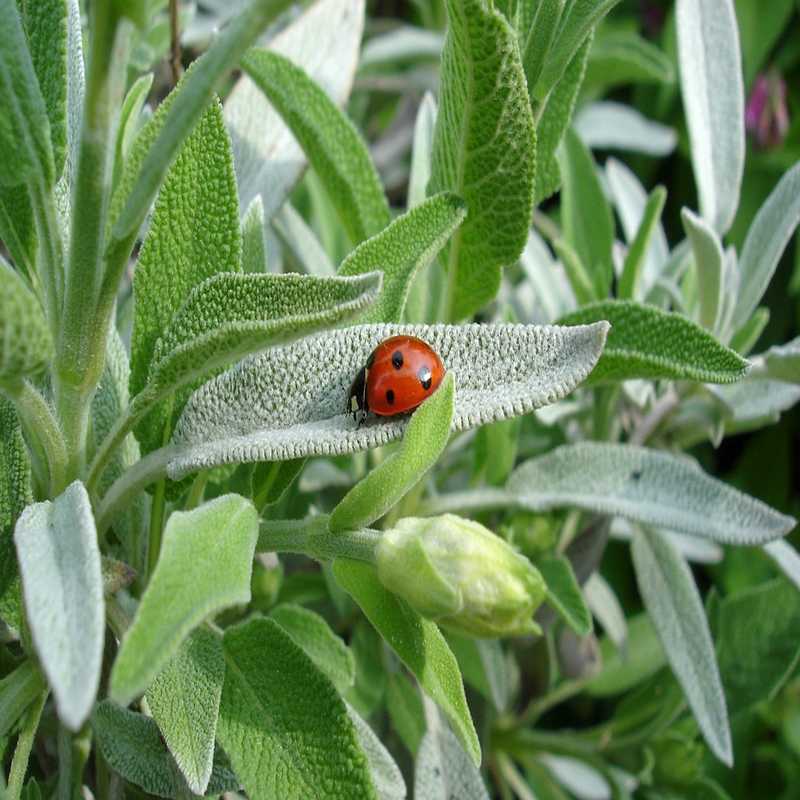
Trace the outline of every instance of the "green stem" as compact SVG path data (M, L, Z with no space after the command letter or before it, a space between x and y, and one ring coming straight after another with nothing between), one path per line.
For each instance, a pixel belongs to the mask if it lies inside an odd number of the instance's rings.
M257 552L285 552L305 555L320 561L332 560L339 557L374 563L375 559L374 552L382 533L372 529L350 530L331 534L328 530L328 521L326 516L321 515L300 520L277 520L263 521L261 525Z
M422 516L430 516L447 513L490 511L512 507L517 504L514 496L504 490L487 487L470 492L456 492L441 494L420 503L418 513Z
M209 477L208 470L203 470L195 476L191 486L184 506L184 510L192 510L202 503Z
M619 385L597 387L594 392L593 417L593 438L597 441L605 441L612 440L612 434L616 417L614 413L619 396Z
M150 527L148 546L148 567L147 572L148 578L153 574L159 557L164 520L166 499L166 479L164 477L157 483L151 508Z
M36 702L28 709L15 749L10 769L8 785L6 791L6 797L10 800L16 800L20 797L27 771L30 754L44 705L49 692L43 691Z
M530 702L515 722L521 725L535 721L552 708L580 693L591 679L587 678L578 680L568 680L561 683L545 695Z
M536 796L514 766L510 758L502 753L499 753L496 758L500 774L513 791L516 797L520 800L536 800Z
M128 407L118 419L98 447L87 473L86 486L88 494L92 497L97 490L104 470L114 452L122 443L127 435L131 431L140 416L133 413L136 403L135 401Z

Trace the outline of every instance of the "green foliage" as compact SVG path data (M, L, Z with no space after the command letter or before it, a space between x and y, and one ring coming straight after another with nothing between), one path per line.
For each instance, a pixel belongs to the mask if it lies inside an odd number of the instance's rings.
M592 631L592 617L581 592L578 582L568 559L561 556L544 558L537 562L537 567L541 573L547 588L546 600L556 611L566 624L580 636L588 636Z
M641 296L641 277L644 267L646 255L660 220L666 198L666 190L660 185L648 196L640 224L632 241L626 256L618 288L618 297L623 300L636 298Z
M458 797L467 800L488 800L488 796L479 771L469 759L454 735L446 727L438 727L427 732L421 742L415 768L414 797L423 800L444 800L451 797Z

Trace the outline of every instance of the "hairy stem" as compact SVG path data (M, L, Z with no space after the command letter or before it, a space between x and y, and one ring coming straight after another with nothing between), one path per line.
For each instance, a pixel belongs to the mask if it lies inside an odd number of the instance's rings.
M320 561L332 560L338 557L349 558L371 563L375 561L374 551L382 534L378 531L371 529L352 530L330 534L327 525L327 516L319 516L298 520L278 520L262 521L257 549L261 552L285 552L305 555Z
M39 697L28 709L16 745L11 765L8 784L5 796L10 800L18 800L22 791L31 751L42 712L48 693L44 690Z
M162 478L157 484L151 509L147 562L148 564L147 573L148 577L152 575L157 563L160 551L165 511L166 495L166 479Z

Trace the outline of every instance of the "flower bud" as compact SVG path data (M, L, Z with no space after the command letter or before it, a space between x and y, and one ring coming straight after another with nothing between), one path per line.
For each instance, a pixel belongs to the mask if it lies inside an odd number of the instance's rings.
M495 637L536 633L541 631L531 617L545 597L546 587L542 577L533 565L504 541L479 523L450 514L437 517L401 519L396 527L384 533L376 549L377 573L384 586L401 597L421 614L454 631L477 637Z

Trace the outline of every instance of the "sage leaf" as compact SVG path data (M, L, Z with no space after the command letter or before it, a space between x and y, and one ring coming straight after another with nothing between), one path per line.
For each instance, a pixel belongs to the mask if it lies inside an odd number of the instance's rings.
M409 678L404 672L399 671L390 675L386 690L386 707L392 727L412 756L416 755L421 741L425 733L425 722L423 704L416 682Z
M49 119L19 14L18 5L14 0L0 0L0 28L3 32L3 45L0 49L0 105L3 109L3 124L0 128L0 185L11 186L38 179L47 189L53 185L55 174Z
M559 447L547 454L525 462L513 472L505 488L518 504L534 512L563 507L574 507L605 514L622 516L640 523L657 526L723 543L741 545L761 544L782 537L795 526L794 519L706 474L693 461L667 453L630 445L585 442Z
M355 727L342 700L330 682L277 622L264 618L254 619L226 630L224 637L226 670L217 735L249 797L301 800L317 795L322 785L330 797L376 798L376 793L371 781L367 759L360 747Z
M27 190L24 184L13 186L4 186L0 184L0 239L6 247L13 263L21 273L29 277L35 273L37 238L32 209Z
M212 775L216 729L225 671L225 662L220 638L207 627L199 627L190 634L152 683L146 694L147 704L168 748L192 792L201 795L205 793Z
M306 165L306 157L279 113L267 102L263 91L244 73L236 82L225 103L225 120L231 135L240 199L243 208L247 208L257 194L263 201L265 219L272 219L301 175ZM269 42L270 49L290 59L307 74L310 79L322 87L337 105L342 105L348 97L355 72L364 25L364 0L318 0Z
M242 223L242 270L246 273L263 273L268 271L264 209L260 196L256 196L253 200L245 213Z
M0 393L0 619L16 631L20 630L22 619L20 604L20 584L13 538L14 525L25 506L32 502L31 467L28 453L17 416L10 402Z
M342 695L355 681L355 663L352 653L339 636L334 633L326 621L316 613L302 606L291 603L281 603L270 612L270 617L281 626L297 645L301 647L322 673L327 676L338 692Z
M31 659L25 659L15 668L0 680L0 737L5 738L13 729L24 712L46 688L45 680L41 673Z
M37 503L27 507L18 519L14 535L28 622L39 659L54 695L59 717L70 730L78 731L91 711L99 683L105 630L103 582L96 530L90 502L82 483L75 481L56 500Z
M589 635L593 628L591 614L582 595L581 589L568 559L562 556L550 556L536 561L536 567L541 573L547 587L546 601L575 633L581 637Z
M800 556L792 545L783 540L776 540L763 546L763 549L770 558L774 561L776 565L795 586L800 590Z
M300 68L283 55L265 50L254 49L243 58L243 67L289 126L324 185L352 243L357 244L382 230L390 221L389 208L380 180L365 143L355 127L318 85Z
M110 767L125 779L139 787L149 794L177 800L186 796L189 789L170 753L162 741L157 725L153 719L119 706L109 700L104 700L96 708L92 718L92 726L100 751ZM240 782L217 752L211 777L206 790L206 796L217 796L224 792L237 790Z
M336 580L356 601L374 627L416 677L423 689L448 717L469 756L476 765L481 762L480 745L467 705L460 672L455 658L435 623L420 617L405 603L382 586L372 565L337 558L334 562L333 570Z
M800 659L800 595L795 587L780 578L754 587L750 587L725 598L720 602L716 620L717 657L730 713L734 714L747 709L758 703L771 701L795 670Z
M447 728L440 724L433 730L429 730L422 739L415 763L414 800L448 800L456 797L460 800L490 800L479 771L454 735Z
M342 454L380 445L400 438L407 422L406 418L369 421L360 427L346 414L349 386L377 344L391 335L408 334L422 338L436 350L459 386L451 429L459 430L525 413L565 396L589 373L599 357L608 330L605 322L581 328L566 328L513 325L424 326L392 325L357 326L310 337L299 343L251 357L204 385L188 401L172 439L178 446L167 470L172 479L215 464L291 459L311 455Z
M116 145L115 160L115 172L118 178L136 136L139 132L142 110L153 83L153 74L149 73L138 78L127 92L120 113Z
M632 240L624 262L622 274L619 281L617 294L620 299L640 299L643 295L641 288L641 278L648 253L655 234L660 225L660 219L666 198L666 191L663 186L659 186L648 196L639 226Z
M494 297L500 287L501 268L515 262L524 248L532 215L535 168L535 130L516 35L500 13L488 7L480 0L446 0L449 25L442 54L440 104L434 136L429 195L446 189L454 192L467 203L468 216L447 247L444 258L448 266L447 315L452 321L470 317Z
M666 157L675 150L678 138L676 131L672 128L647 118L634 108L614 101L598 101L583 107L575 116L574 127L581 139L588 148L595 150L619 150L636 152L652 156Z
M534 88L538 82L552 43L557 33L558 25L561 20L565 5L565 0L544 0L536 6L531 22L527 29L521 31L521 44L522 60L528 88L532 98Z
M769 378L794 383L800 383L800 336L785 344L773 346L761 356Z
M736 14L732 0L677 0L676 11L678 55L681 90L691 146L690 151L702 216L720 235L728 230L737 211L745 158L744 91Z
M366 527L382 516L413 488L435 464L448 442L453 416L455 392L453 374L448 372L439 388L413 414L405 430L399 447L345 495L331 514L329 525L331 532Z
M718 327L723 299L723 256L721 243L713 228L686 208L681 210L681 217L687 237L691 245L698 283L697 290L699 301L699 323L708 330L713 331Z
M299 271L307 274L321 276L331 276L336 272L333 263L314 232L288 200L272 220L272 228L277 235L283 247L284 258L289 256Z
M800 162L785 173L759 210L748 231L739 263L741 281L738 299L732 321L733 329L737 330L746 324L755 310L773 276L779 261L800 220Z
M18 379L41 371L52 357L53 347L51 336L40 302L25 284L20 276L0 257L0 382Z
M442 193L429 199L396 219L380 233L359 245L342 263L338 271L338 275L357 275L380 269L384 277L381 295L377 302L361 315L360 322L400 322L412 282L419 271L430 263L464 219L467 213L462 201L451 193Z
M673 62L660 48L634 31L622 30L609 31L601 29L597 36L591 51L586 81L586 89L590 91L590 97L604 94L609 87L625 84L658 84L668 86L674 85L676 77Z
M745 430L776 422L782 413L800 401L800 385L786 382L747 376L744 380L732 386L722 387L709 387L716 398L722 401L727 410L728 414L725 424L726 431Z
M562 178L561 211L564 236L575 250L581 262L588 270L596 298L602 299L608 296L613 275L612 252L614 231L612 215L600 182L592 155L571 128L564 137L562 156L559 163Z
M624 612L616 595L610 585L599 572L594 572L583 586L583 591L588 608L603 628L608 638L618 650L624 650L627 643L628 630Z
M370 774L378 800L404 800L407 794L403 775L391 755L371 727L350 705L346 704L348 714L354 726L362 750L368 760Z
M634 378L655 379L680 379L716 383L732 383L745 376L749 363L680 313L663 311L655 307L634 302L609 300L584 307L561 318L560 324L586 324L599 320L608 320L612 325L603 353L591 376L591 382L630 380Z
M734 763L727 709L713 644L701 599L689 567L669 542L653 531L643 527L632 540L632 553L639 591L661 641L668 660L705 739L713 753L729 767Z
M505 654L499 640L495 639L477 639L464 635L448 632L447 640L457 659L465 682L491 701L496 710L500 712L507 710L511 691L509 669Z
M124 636L111 673L110 692L112 699L124 705L143 693L177 650L187 635L205 619L224 608L249 601L252 561L258 534L257 513L250 502L236 495L224 495L188 512L173 512L167 521L158 562L129 629Z
M426 92L420 104L415 121L408 189L408 209L412 208L423 202L426 196L427 185L430 180L433 139L437 114L437 105L436 100L430 92Z

